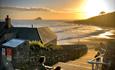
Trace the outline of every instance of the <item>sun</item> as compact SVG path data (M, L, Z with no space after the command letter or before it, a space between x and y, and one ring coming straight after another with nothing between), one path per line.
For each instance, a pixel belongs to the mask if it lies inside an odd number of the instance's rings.
M103 11L107 11L107 6L105 1L103 0L87 0L85 6L84 4L84 9L86 16L86 17L90 17L94 16L99 15L100 12Z

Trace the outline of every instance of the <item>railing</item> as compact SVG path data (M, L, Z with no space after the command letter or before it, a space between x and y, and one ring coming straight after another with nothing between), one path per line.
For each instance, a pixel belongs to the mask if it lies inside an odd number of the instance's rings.
M103 61L103 57L106 51L105 49L101 49L101 52L104 52L102 53L100 53L100 55L90 60L87 61L89 62L87 63L92 64L92 70L102 70L102 66L105 65L109 68L107 70L109 70L110 64L111 66L111 62L106 63Z

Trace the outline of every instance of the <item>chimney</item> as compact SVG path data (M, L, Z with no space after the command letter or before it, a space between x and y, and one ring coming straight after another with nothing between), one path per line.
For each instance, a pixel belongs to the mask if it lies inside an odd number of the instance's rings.
M12 27L11 22L11 18L10 20L9 15L7 15L5 19L6 26L7 28L11 28Z

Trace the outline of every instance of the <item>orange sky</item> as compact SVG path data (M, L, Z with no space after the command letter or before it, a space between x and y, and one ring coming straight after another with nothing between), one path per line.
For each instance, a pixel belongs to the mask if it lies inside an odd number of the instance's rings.
M75 1L71 0L61 0L63 1L55 0L27 0L29 1L23 0L1 0L0 2L1 2L0 6L4 7L5 6L11 7L26 8L43 8L42 12L41 10L32 10L30 9L29 11L25 10L9 9L0 9L1 13L0 11L0 18L6 17L4 16L8 14L14 19L33 19L38 17L42 17L44 19L85 19L90 17L100 15L98 14L102 11L109 12L115 11L114 3L113 5L114 0L73 0Z

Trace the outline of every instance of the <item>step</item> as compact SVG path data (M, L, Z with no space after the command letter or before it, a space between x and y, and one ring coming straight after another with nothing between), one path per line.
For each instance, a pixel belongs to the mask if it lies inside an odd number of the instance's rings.
M81 65L87 67L91 67L91 64L89 64L86 62L71 62L67 63L70 64Z

